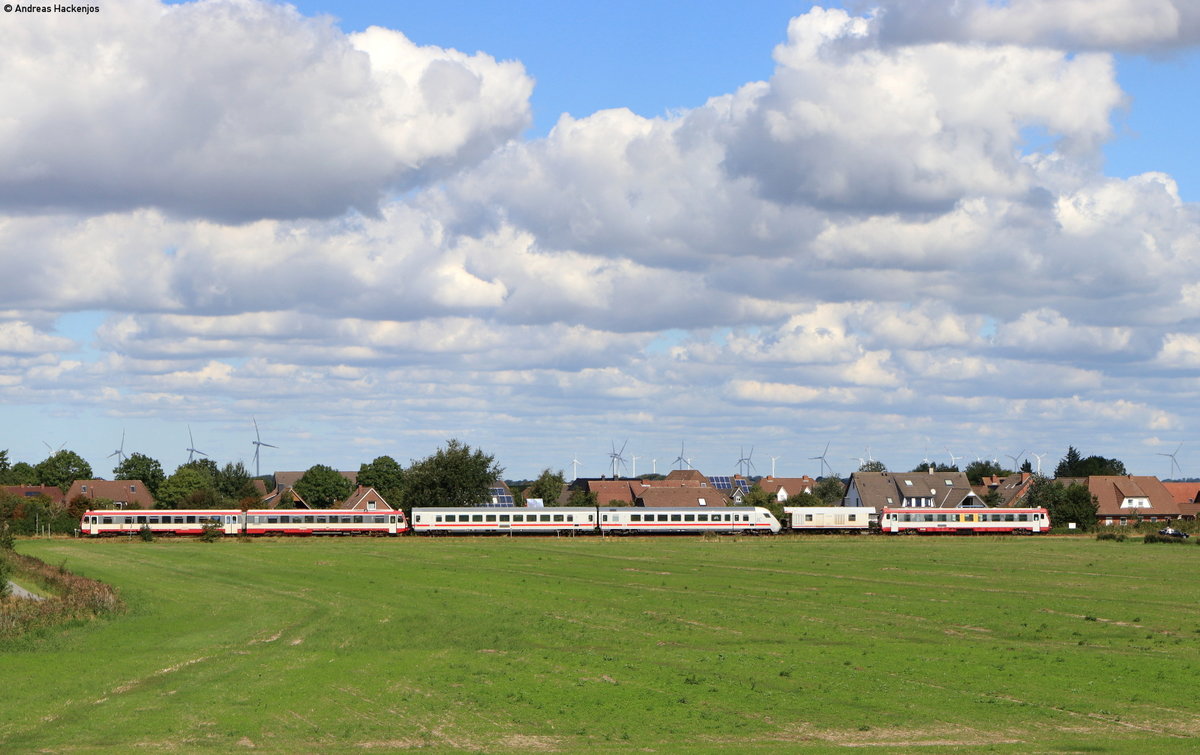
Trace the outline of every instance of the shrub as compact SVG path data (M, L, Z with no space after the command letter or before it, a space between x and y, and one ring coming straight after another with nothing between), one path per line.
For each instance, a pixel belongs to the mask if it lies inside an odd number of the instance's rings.
M1096 540L1108 540L1120 542L1123 542L1127 539L1125 533L1107 532L1101 532L1096 535Z
M1154 543L1183 543L1188 541L1184 539L1160 535L1156 533L1147 533L1144 537L1143 541L1145 544Z
M14 550L14 537L8 522L0 522L0 551L10 551Z
M144 523L139 530L139 536L142 541L147 542L153 542L155 538L153 532L149 526Z
M203 525L202 529L201 540L205 542L214 542L222 537L223 531L220 525L214 522L208 522Z
M10 593L9 579L11 574L12 568L6 552L0 549L0 599L8 597Z

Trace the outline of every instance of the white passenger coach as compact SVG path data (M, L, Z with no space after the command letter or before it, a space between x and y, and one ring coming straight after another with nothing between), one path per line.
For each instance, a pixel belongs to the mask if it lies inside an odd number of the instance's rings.
M412 509L412 531L417 534L450 534L454 533L471 534L517 534L591 532L597 530L596 509L592 507L516 508L510 507L452 508L437 508L419 507Z
M787 516L789 528L794 531L843 531L866 532L879 522L875 507L830 507L785 507L783 510Z
M697 507L693 508L661 507L611 507L599 509L601 531L607 534L691 534L707 532L726 533L778 533L782 526L769 510L761 507Z

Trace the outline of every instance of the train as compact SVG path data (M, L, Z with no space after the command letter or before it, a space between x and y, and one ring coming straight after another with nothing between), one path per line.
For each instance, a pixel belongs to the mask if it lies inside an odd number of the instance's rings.
M208 526L225 535L361 535L394 536L402 535L503 534L509 535L564 534L644 535L671 534L776 534L785 530L796 532L864 532L890 534L1038 534L1047 532L1052 524L1045 508L884 508L880 511L870 507L784 507L786 527L764 507L596 507L536 508L494 507L413 507L410 522L403 511L372 511L330 509L206 510L108 510L84 512L79 531L86 536L137 534L145 528L154 534L200 535Z
M725 534L778 533L783 527L769 510L761 507L679 508L560 507L531 509L508 507L447 508L414 507L411 526L403 511L365 512L357 510L316 509L292 510L119 510L87 511L81 517L80 533L89 536L136 534L146 527L152 534L201 535L207 525L225 535L400 535L409 532L426 535L449 534L696 534L710 532Z

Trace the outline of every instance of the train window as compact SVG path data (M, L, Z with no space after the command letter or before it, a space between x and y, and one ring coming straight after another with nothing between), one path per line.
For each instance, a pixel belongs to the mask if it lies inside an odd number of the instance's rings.
M112 524L112 518L110 517L103 517L102 520L102 524Z
M482 522L483 520L483 516L479 514L473 514L475 515L471 515L471 521L474 522Z
M563 520L563 515L561 514L554 514L553 517L553 521L556 522L562 522Z
M670 521L674 522L678 522L681 521L681 515L679 514L674 514L670 515Z
M189 524L194 524L196 521L196 517L192 515L191 515L184 517L186 523Z
M515 523L524 523L524 514L512 514L512 521Z
M540 521L543 522L550 522L551 520L551 515L547 514L544 514L540 515Z
M804 517L804 521L808 522L812 522L813 520L813 515L811 514L805 514Z
M704 522L710 521L709 520L709 518L707 514L701 514L697 515L697 521Z
M363 523L364 519L362 515L354 515L352 518L353 523L359 524Z
M669 520L669 516L666 514L661 514L657 515L657 521L662 522L666 522Z
M573 514L570 514L566 515L566 521L569 522L574 522Z
M849 522L856 522L856 514L849 514L848 519Z
M630 514L630 522L642 522L641 514ZM605 517L605 521L608 519Z
M328 523L327 518L326 516L317 516L315 519L316 523Z
M589 514L587 518L588 523L589 522L594 522L594 516L593 514Z
M686 522L695 522L695 514L684 514L682 519Z
M946 522L947 520L947 515L943 514L938 514L936 517L936 521L939 522Z
M1010 522L1015 521L1015 517L1013 513L1009 513L1005 515L1004 519L1006 522Z
M136 523L139 524L146 524L148 519L144 516L139 516L137 517L136 518Z
M489 514L485 516L485 522L493 523L497 521L497 516L494 514Z
M1017 517L1017 521L1019 521L1024 522L1029 521L1028 516L1027 514L1019 514Z
M382 524L386 524L386 517L382 515L378 515L380 516L375 516L371 517L372 523Z

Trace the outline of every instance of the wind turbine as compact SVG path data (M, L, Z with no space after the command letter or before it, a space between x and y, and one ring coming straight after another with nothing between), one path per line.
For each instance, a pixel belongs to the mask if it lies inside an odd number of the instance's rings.
M771 475L773 479L775 477L776 465L776 461L782 457L780 456L769 456L772 462L771 471Z
M814 457L809 457L809 460L820 460L821 464L820 469L823 473L827 467L831 473L832 469L827 462L827 454L831 442L827 442L827 444L821 455Z
M189 452L188 463L192 463L194 453L203 456L209 456L204 452L194 448L194 439L189 424L188 428L189 432L189 446L186 450Z
M582 463L577 459L577 454L573 454L571 462L573 470L573 479L578 479L577 470L578 466Z
M107 458L114 456L118 456L118 465L122 464L126 457L123 452L123 448L125 436L125 432L123 428L120 447L108 456Z
M1041 454L1033 453L1032 454L1037 460L1036 474L1041 475L1041 464L1042 460L1047 453L1045 452Z
M42 441L48 450L48 455L52 456L56 453L62 451L65 446L65 442L59 445L57 449L53 448L48 442Z
M609 455L610 459L612 463L613 479L618 478L618 473L619 465L625 465L626 461L623 454L628 442L627 438L619 452L615 447L615 441L612 445L612 450Z
M1180 443L1175 452L1169 453L1165 453L1157 452L1156 455L1160 455L1168 457L1171 459L1171 467L1172 471L1178 471L1181 475L1181 468L1177 462L1176 455L1182 447L1182 443Z
M260 462L260 451L261 447L265 447L278 448L278 446L262 442L256 420L257 419L252 417L252 421L254 425L256 436L256 440L251 443L255 446L254 456L253 458L255 465L255 477L260 476L259 464Z
M745 455L743 450L740 446L739 450L740 456L736 463L739 469L743 471L743 477L749 477L750 471L752 469L756 471L752 461L753 447L752 445L749 455Z
M685 464L690 468L690 462L685 456L685 445L681 441L681 451L679 455L672 463L680 463L679 469L683 469Z
M945 449L950 458L951 462L951 466L957 468L957 460L964 457L955 456L946 446Z
M631 455L632 466L631 471L631 476L635 478L637 477L636 472L636 462L639 458L643 458L645 457L640 457L636 455Z
M1026 454L1024 449L1015 456L1010 455L1006 455L1006 457L1011 459L1013 463L1013 471L1019 471L1018 461Z

